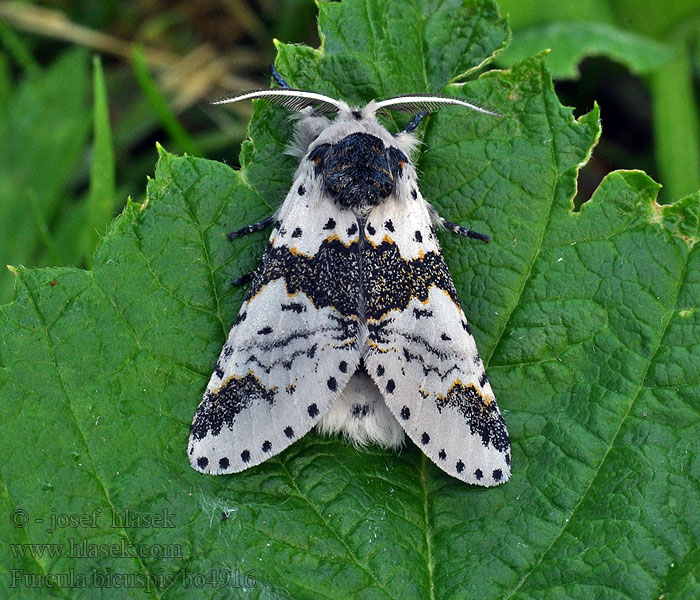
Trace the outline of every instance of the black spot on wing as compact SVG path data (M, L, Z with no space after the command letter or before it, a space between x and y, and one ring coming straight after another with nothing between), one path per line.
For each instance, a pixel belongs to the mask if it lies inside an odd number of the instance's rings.
M494 480L498 482L502 479L503 474L501 469L496 469L492 472L492 476Z
M267 441L264 441L261 447L261 450L265 453L269 452L272 448L272 444L269 440L265 440Z
M483 372L479 380L479 385L483 388L486 383L488 382L488 378L485 372Z
M421 231L417 230L416 232L415 230L414 237L415 241L420 243L424 240L423 239Z
M444 449L441 449L438 455L441 460L445 460L447 456L447 455Z
M427 445L430 441L430 437L428 433L424 431L421 437L421 442L423 445Z
M292 427L291 426L287 426L284 430L284 432L285 436L289 439L292 439L294 436L294 432Z
M384 223L384 226L388 231L393 233L395 230L393 223L391 220L391 218Z
M291 237L294 238L300 238L302 235L302 229L298 227L296 227L292 233Z
M227 457L223 457L219 459L219 468L222 470L226 470L230 467L230 462L228 458Z
M319 411L317 405L314 403L307 407L307 411L310 417L314 418L319 415Z
M223 368L222 368L220 360L218 360L215 366L214 372L219 379L223 379L224 372Z
M200 456L197 460L197 466L201 469L203 469L207 467L209 462L208 458L204 456Z
M250 454L249 450L244 450L241 454L241 458L242 462L247 463L250 461Z
M306 190L303 184L299 186L297 191L300 196L302 196L305 194Z
M403 407L400 412L401 418L404 420L408 420L410 417L411 413L410 409L406 406L403 406Z
M458 473L462 473L465 467L465 466L462 460L459 460L456 465L456 469Z
M483 477L483 473L481 469L476 469L474 473L474 475L477 480L481 480Z
M335 229L336 225L336 223L334 219L330 217L322 229L327 230L331 230Z
M347 230L347 235L349 236L353 236L356 232L357 234L358 228L357 223L353 223Z

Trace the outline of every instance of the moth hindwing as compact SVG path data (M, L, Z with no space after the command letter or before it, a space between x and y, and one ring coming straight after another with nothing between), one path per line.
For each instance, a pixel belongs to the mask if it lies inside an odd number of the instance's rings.
M187 453L194 469L211 474L237 473L279 453L315 426L324 433L340 433L357 444L373 443L390 448L401 445L405 433L443 471L466 482L492 487L510 477L510 443L507 431L440 248L434 225L444 226L452 232L487 241L488 237L444 220L422 196L410 156L416 141L411 133L427 110L452 104L491 113L463 101L435 95L403 96L356 108L326 96L287 88L250 92L229 100L265 97L299 112L292 151L301 160L292 185L276 215L228 235L232 238L273 225L269 243L256 271L238 281L251 284L193 420ZM402 132L393 135L376 119L378 110L424 111Z

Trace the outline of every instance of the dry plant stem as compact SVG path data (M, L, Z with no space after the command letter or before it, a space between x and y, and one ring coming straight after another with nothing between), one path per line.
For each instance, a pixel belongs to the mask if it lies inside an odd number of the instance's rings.
M170 52L152 48L144 48L145 59L150 67L158 71L164 88L174 91L176 95L174 106L178 112L199 101L212 96L258 87L260 83L231 73L235 69L254 67L266 63L259 54L250 51L238 50L229 57L218 56L213 48L205 43L183 57ZM0 18L17 29L63 40L131 61L133 44L113 36L73 23L61 12L32 5L6 1L0 3Z

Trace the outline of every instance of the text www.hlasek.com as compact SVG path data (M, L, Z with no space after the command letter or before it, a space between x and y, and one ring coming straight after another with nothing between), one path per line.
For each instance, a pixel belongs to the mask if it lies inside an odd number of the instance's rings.
M72 538L66 543L30 543L10 544L11 552L14 558L94 558L182 558L183 556L181 544L143 544L134 545L123 539L115 543L91 543L84 539L77 540Z

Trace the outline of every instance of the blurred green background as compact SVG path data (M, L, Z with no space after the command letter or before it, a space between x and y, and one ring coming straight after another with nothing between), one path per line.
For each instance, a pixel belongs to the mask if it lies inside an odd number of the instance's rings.
M269 85L268 66L274 59L273 39L318 46L315 2L308 0L71 1L46 2L0 1L0 265L68 265L89 267L93 249L129 196L138 202L144 201L146 179L154 170L157 140L171 151L222 160L235 165L251 109L250 103L216 108L208 102L220 96ZM668 202L700 188L700 129L698 124L700 0L634 2L630 0L533 1L501 0L501 13L509 15L514 37L511 47L488 68L501 68L544 49L552 49L547 59L562 101L584 114L597 101L602 109L603 135L592 159L580 174L578 205L587 199L605 174L617 168L643 169L663 185L662 200ZM3 268L0 274L0 304L13 297L13 276Z

